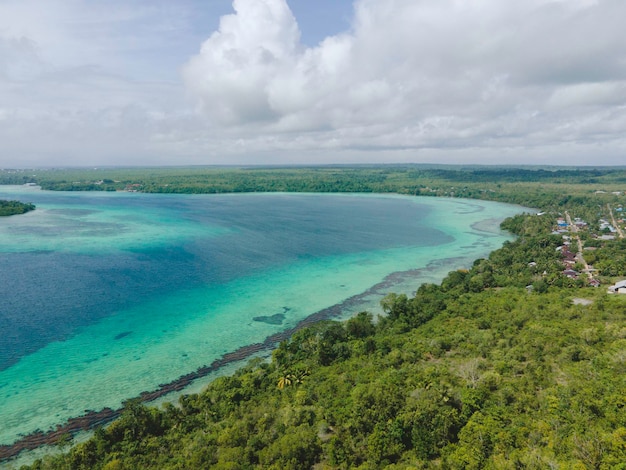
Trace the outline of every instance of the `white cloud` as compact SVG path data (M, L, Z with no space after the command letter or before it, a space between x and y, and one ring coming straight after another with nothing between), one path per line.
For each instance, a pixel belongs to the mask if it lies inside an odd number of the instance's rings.
M596 139L598 144L622 143L622 132L608 132L600 136L592 129L601 124L608 110L622 122L625 113L626 53L623 47L626 37L619 19L626 17L626 3L614 0L556 2L545 0L523 2L434 0L357 0L352 31L326 39L318 47L306 48L298 43L297 26L284 0L237 0L236 14L223 18L220 28L203 44L201 52L185 67L185 80L214 126L239 126L244 135L275 133L276 140L306 143L288 133L312 131L316 137L310 144L318 149L326 139L339 149L446 149L451 153L465 154L469 148L493 151L542 147L551 148L564 141L574 145Z
M626 105L626 81L613 82L608 80L607 82L591 83L581 83L559 87L555 89L548 102L548 109L568 109L578 106L609 106L621 103Z
M166 120L175 122L189 112L180 83L176 83L178 65L185 61L185 57L170 57L172 31L183 21L183 8L175 9L165 3L147 2L60 0L1 0L0 5L0 104L1 114L0 139L3 143L0 158L2 166L148 163L157 157L153 145ZM156 49L161 52L158 62L148 58Z
M36 46L30 39L23 37L4 37L0 36L0 79L9 80L17 80L21 78L27 78L35 76L40 73L43 66L44 65L38 56Z
M198 0L182 0L174 4L165 0L0 0L0 165L40 164L263 163L426 161L506 163L621 164L626 147L626 35L621 23L626 14L624 0L530 0L518 3L498 0L355 0L351 28L308 47L302 43L299 26L307 17L295 19L286 0L235 0L233 13L222 17L217 31L208 26L202 44L191 24L197 10L216 8Z
M191 60L185 69L184 74L191 90L200 96L204 111L219 123L231 124L270 119L277 113L271 106L267 88L280 75L295 65L294 60L299 42L299 31L295 20L285 2L276 0L235 0L233 4L236 14L222 17L219 29L203 44L199 55Z

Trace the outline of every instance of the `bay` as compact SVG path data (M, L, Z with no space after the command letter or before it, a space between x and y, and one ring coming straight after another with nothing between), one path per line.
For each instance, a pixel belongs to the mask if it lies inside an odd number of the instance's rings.
M390 195L294 194L163 195L133 193L73 193L41 191L34 188L0 186L0 198L36 203L37 211L0 219L0 417L0 444L10 444L23 435L48 429L91 410L120 407L122 401L158 387L210 363L229 352L290 328L317 312L342 303L344 318L364 308L379 313L378 302L387 291L411 293L423 282L438 282L449 270L469 266L474 259L484 256L511 237L497 229L500 220L524 210L519 207L489 202Z

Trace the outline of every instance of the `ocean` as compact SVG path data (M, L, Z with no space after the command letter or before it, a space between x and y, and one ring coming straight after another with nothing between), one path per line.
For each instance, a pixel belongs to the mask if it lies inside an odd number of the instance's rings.
M11 443L32 432L49 430L71 418L107 407L118 409L124 400L155 390L244 346L263 342L267 337L291 328L317 312L330 312L340 320L364 309L380 314L379 300L389 291L411 294L422 282L439 282L450 270L467 267L512 237L497 228L504 218L524 211L521 207L482 201L385 195L339 194L287 194L167 195L117 192L49 192L30 187L0 186L0 199L16 199L37 204L35 212L0 219L0 446ZM184 391L196 391L216 374L210 374Z

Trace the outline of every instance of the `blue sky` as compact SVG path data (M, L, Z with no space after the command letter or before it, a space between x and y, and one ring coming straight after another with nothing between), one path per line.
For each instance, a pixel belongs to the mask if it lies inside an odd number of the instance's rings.
M179 79L179 72L176 66L181 66L193 55L197 53L200 45L210 34L218 29L221 17L233 13L233 0L178 0L174 5L182 19L178 28L173 33L173 40L158 44L153 42L150 48L142 54L134 55L134 58L154 69L155 73L169 74L170 79ZM352 0L292 0L287 2L298 23L301 34L302 45L313 47L327 37L349 30L353 12ZM167 12L173 3L161 0L161 5L166 5L152 16L153 21L159 21L159 15L167 16ZM143 27L149 29L153 27L148 16L138 25L134 23L127 26L131 28ZM169 64L164 66L164 47L167 53ZM129 35L133 34L133 30L123 32ZM145 4L159 4L159 2L145 2ZM136 72L142 76L142 68ZM110 3L100 0L101 5ZM93 1L88 3L98 3Z
M302 36L302 43L308 46L314 46L327 37L344 32L350 29L353 10L352 1L348 0L292 0L287 2L298 23Z
M314 46L326 37L349 30L353 11L352 0L288 0L288 4L299 24L302 35L302 41L305 45ZM233 9L231 0L211 0L203 1L188 2L195 16L193 20L194 32L200 40L206 37L206 33L217 29L219 25L219 20L221 16L232 13Z
M346 0L178 0L0 0L0 167L80 165L331 163L395 163L402 162L597 165L624 164L626 151L626 36L621 23L626 16L626 2L619 0L529 0L521 3L496 0Z

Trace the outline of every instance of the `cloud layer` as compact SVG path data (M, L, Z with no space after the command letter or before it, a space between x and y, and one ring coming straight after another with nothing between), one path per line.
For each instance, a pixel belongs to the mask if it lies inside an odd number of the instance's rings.
M311 46L303 45L298 22L285 0L233 0L233 13L221 17L217 31L208 31L197 55L188 57L198 33L190 30L190 19L204 3L186 0L174 9L167 2L52 0L6 0L0 4L0 138L6 147L0 154L0 164L25 163L72 164L396 162L606 164L624 164L626 148L626 34L620 22L626 17L626 3L621 0L528 0L520 3L497 0L355 0L351 28Z
M303 145L320 145L340 149L401 150L406 157L412 149L424 155L429 149L461 155L525 153L532 157L541 147L547 156L575 151L572 157L593 163L608 146L613 157L625 150L623 135L626 124L626 35L619 22L626 17L626 3L614 0L590 0L506 2L487 0L464 2L453 0L363 0L356 2L352 31L325 39L318 47L306 48L299 43L298 26L284 0L236 0L235 14L222 18L219 31L213 33L184 70L185 81L214 126L248 126L254 122L259 132L272 133L287 146L297 138Z

